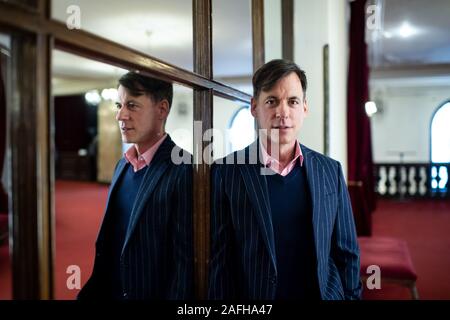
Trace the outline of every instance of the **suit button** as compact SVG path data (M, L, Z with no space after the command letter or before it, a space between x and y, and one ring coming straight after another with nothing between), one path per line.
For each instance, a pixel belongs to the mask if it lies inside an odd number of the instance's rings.
M124 298L127 298L128 297L128 293L126 292L124 292L123 295Z
M102 255L100 253L96 253L96 257L98 258Z
M276 284L277 280L276 277L270 277L269 279L270 283L275 284Z

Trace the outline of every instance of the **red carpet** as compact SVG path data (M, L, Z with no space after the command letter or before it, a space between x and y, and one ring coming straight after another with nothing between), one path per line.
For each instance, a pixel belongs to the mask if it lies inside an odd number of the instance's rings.
M450 299L450 201L435 200L403 202L380 200L376 211L373 216L373 235L396 237L406 240L418 275L417 283L420 299ZM107 195L107 186L91 183L56 181L56 245L55 268L55 299L74 299L79 290L68 290L66 284L67 277L66 270L69 265L78 265L81 269L81 285L85 283L91 273L94 255L94 244L103 213ZM3 244L0 248L0 299L11 299L9 260L7 253L7 246ZM397 286L387 286L382 284L382 290L365 291L364 299L409 299L410 295L407 289Z
M387 236L400 238L406 240L418 277L417 286L420 299L450 299L450 200L422 200L410 201L380 200L373 216L373 236ZM378 290L365 291L364 298L369 299L411 299L408 289L397 286L385 286Z
M70 275L66 273L68 266L75 265L79 266L81 271L81 288L91 274L95 251L95 242L105 206L107 197L108 186L98 184L90 183L66 181L57 181L56 186L56 243L55 266L55 299L74 299L80 290L69 290L66 285L67 279Z
M0 246L0 300L11 299L12 294L11 281L10 263L8 245L3 242Z
M81 273L81 288L89 277L92 270L94 255L94 246L106 201L108 187L100 184L70 181L57 181L55 187L56 192L55 203L56 220L55 225L56 240L54 293L55 299L75 299L79 290L69 290L66 285L67 279L70 275L66 273L67 267L71 265L76 265L80 267ZM11 294L10 273L7 246L5 245L0 247L0 299L11 299Z

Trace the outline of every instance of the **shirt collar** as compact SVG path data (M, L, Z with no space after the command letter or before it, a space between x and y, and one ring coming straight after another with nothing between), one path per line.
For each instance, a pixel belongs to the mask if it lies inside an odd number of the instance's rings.
M264 166L269 167L273 167L273 165L280 166L280 164L279 160L269 155L261 140L260 141L260 146L262 158ZM298 160L301 167L303 163L303 155L298 141L296 138L295 145L295 149L294 158L288 163L291 164Z
M131 146L124 154L125 160L133 166L135 172L150 164L156 152L167 136L165 133L164 136L158 140L155 144L142 154L139 156L135 145Z

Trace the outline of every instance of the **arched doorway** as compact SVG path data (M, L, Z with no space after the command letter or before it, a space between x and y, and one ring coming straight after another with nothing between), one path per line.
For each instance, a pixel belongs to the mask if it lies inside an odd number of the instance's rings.
M433 164L431 171L432 180L431 181L431 185L432 191L439 192L445 192L448 181L448 167L443 164L450 164L450 101L447 101L439 107L432 117L431 124L431 161Z
M228 151L233 152L244 148L255 140L255 136L254 119L251 114L249 106L243 106L237 110L232 117L229 123L229 139L230 143Z

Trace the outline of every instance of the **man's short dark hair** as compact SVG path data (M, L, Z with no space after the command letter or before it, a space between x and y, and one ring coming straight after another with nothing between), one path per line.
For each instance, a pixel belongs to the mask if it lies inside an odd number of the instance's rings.
M171 107L173 96L173 86L171 83L151 77L145 76L133 71L131 71L123 75L119 80L119 84L128 89L131 95L135 96L139 96L145 94L149 95L154 101L158 102L166 99L169 104L169 108Z
M307 81L305 72L301 69L293 62L286 60L280 59L276 59L269 62L260 67L255 73L252 80L253 86L253 97L257 99L261 91L267 91L273 88L277 81L293 72L296 73L300 80L302 86L304 97L306 97Z

